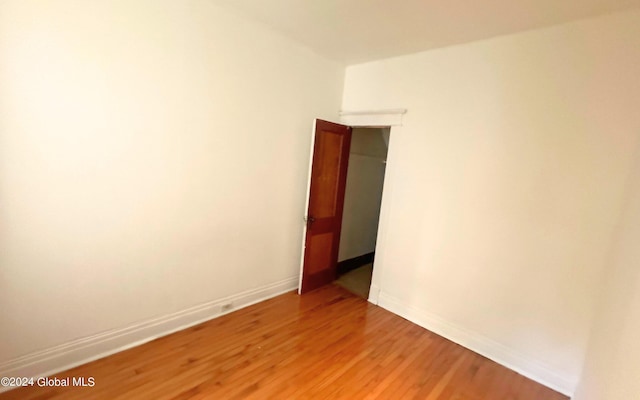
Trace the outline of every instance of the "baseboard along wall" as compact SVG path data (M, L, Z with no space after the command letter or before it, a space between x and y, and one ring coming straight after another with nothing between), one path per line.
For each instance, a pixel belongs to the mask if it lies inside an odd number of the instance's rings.
M23 356L0 364L0 376L35 377L49 376L148 342L153 340L207 321L236 310L296 289L299 278L295 277L230 296L205 303L174 313L80 339ZM416 324L519 373L535 381L571 397L577 384L577 378L565 376L561 371L555 371L548 367L490 339L449 322L440 317L406 304L372 285L369 301L382 307ZM232 303L233 308L224 308L224 306ZM1 393L10 388L0 388Z
M513 349L496 342L480 334L450 322L438 316L404 303L400 300L387 294L383 290L376 294L377 305L420 326L504 366L530 379L570 397L573 395L578 382L578 377L568 376L562 371L558 371Z
M23 356L0 364L0 376L27 377L40 377L49 376L75 367L122 351L207 321L228 313L296 289L298 285L298 276L285 280L198 305L187 309L160 317L151 319L122 328L112 330L76 340ZM0 387L0 393L9 389Z
M370 263L373 263L375 256L375 252L372 252L356 257L337 262L337 271L338 275L342 275L348 272Z

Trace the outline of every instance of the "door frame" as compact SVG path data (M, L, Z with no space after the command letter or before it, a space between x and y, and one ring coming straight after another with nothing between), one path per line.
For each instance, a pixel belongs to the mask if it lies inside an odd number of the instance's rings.
M368 301L374 304L378 304L378 299L385 273L388 268L388 263L386 252L393 191L397 161L397 146L391 144L397 142L402 130L402 122L406 109L386 110L341 111L338 123L355 128L390 128L390 134L383 188L375 252L376 257ZM301 234L301 250L298 293L300 293L304 266L304 255L307 225L306 221L309 204L310 188L314 149L316 120L314 119L312 124L311 135L305 205Z

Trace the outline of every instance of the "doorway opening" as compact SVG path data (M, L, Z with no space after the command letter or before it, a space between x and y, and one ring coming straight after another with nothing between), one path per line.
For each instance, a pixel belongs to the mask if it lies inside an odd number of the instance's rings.
M348 165L337 264L337 275L336 284L361 297L368 299L370 290L375 258L375 252L379 221L390 133L390 127L375 128L371 127L352 128L351 142Z
M372 301L379 291L379 286L373 292L373 299L368 293L377 276L372 274L381 209L384 176L391 128L387 127L361 125L357 128L318 119L315 123L307 201L299 291L302 294L334 282L338 277L338 265L340 260L340 283L354 292ZM349 180L349 195L347 199L345 216L345 194L347 190L347 180ZM355 129L356 135L352 142L352 136ZM345 226L343 235L343 218Z
M374 129L368 132L375 134L375 129L383 129L380 133L387 149L385 168L384 187L378 213L375 251L375 260L368 301L377 305L383 289L383 279L389 268L389 257L387 249L394 177L396 172L394 168L398 155L390 143L390 138L401 135L404 116L408 109L389 109L387 110L355 111L340 111L341 124L319 119L314 120L310 154L309 175L304 224L302 228L300 270L298 290L299 294L307 293L335 281L338 276L337 270L343 211L352 133L353 129L362 128Z

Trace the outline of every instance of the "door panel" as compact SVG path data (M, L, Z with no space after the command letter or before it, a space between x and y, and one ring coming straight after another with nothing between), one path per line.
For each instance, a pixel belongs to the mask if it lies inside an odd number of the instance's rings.
M310 236L309 241L309 263L305 266L311 274L331 268L331 251L333 243L333 232L328 232L326 233L318 234Z
M311 197L314 218L330 218L336 215L336 207L339 185L341 159L342 155L341 150L344 139L343 135L329 131L321 131L321 134L316 138L317 151L314 156L314 164L312 174Z
M307 229L305 243L305 250L301 294L332 282L336 277L336 273L345 188L351 138L351 128L341 125L317 119L314 143L314 150L311 176L309 206L307 213Z

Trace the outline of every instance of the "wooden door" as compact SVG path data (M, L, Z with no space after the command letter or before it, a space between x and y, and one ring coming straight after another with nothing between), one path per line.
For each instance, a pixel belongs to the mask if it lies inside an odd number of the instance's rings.
M314 147L309 195L309 204L307 212L307 228L305 242L302 282L300 293L304 293L329 283L336 279L337 260L340 237L350 144L351 144L351 128L346 126L320 120L316 120Z

